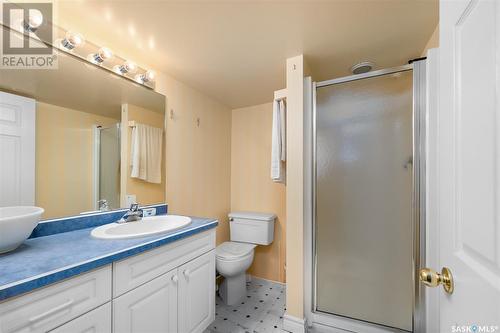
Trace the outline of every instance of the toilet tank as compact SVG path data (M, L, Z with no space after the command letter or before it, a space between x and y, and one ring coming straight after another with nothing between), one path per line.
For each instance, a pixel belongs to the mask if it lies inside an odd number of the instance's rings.
M229 214L230 228L230 237L231 241L251 243L261 245L268 245L273 242L274 234L274 226L276 215L267 213L245 212L232 212Z

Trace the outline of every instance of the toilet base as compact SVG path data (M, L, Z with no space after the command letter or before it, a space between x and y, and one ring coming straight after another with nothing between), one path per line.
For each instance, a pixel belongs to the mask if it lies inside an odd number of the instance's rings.
M221 284L219 290L219 294L222 299L226 305L234 305L238 304L243 301L246 297L247 290L246 289L246 273L244 272L238 275L230 277L226 277Z

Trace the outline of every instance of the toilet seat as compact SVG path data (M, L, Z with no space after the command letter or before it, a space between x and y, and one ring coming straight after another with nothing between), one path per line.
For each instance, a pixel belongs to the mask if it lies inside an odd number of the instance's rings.
M255 244L235 242L225 242L216 247L216 258L222 260L226 261L231 260L238 260L246 257L251 254L256 246Z

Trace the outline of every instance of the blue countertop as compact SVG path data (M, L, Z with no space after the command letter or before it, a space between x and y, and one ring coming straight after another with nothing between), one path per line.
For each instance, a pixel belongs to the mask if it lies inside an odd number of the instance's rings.
M183 228L167 233L145 237L119 240L110 240L96 239L90 235L92 228L88 228L28 239L19 248L12 252L0 256L0 301L94 269L108 264L201 232L216 227L218 223L216 219L193 218L191 224Z

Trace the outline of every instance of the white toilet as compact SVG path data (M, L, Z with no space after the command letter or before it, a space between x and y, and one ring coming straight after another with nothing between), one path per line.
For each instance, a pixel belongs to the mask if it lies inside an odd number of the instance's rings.
M220 244L216 249L216 267L218 272L225 278L219 289L219 293L224 302L228 305L234 305L242 301L246 296L246 270L251 266L254 256L254 248L258 245L268 245L272 243L274 236L274 224L276 216L274 214L245 212L235 212L229 214L230 228L230 241Z

